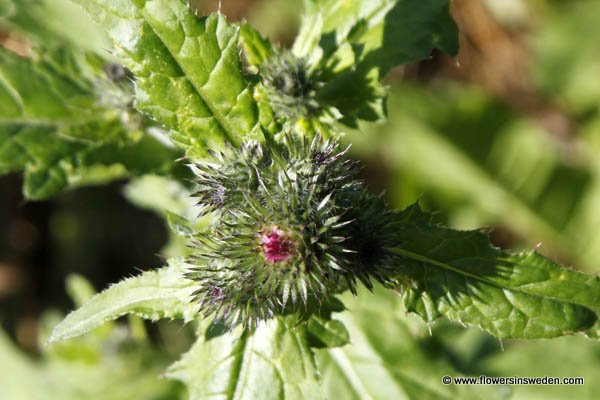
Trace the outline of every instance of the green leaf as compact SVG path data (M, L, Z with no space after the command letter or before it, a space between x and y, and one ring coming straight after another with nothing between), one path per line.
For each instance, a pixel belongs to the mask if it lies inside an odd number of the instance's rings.
M134 314L147 319L156 320L162 318L180 318L190 322L196 315L198 309L192 301L193 283L185 278L185 264L180 260L171 260L169 266L158 270L145 272L138 276L121 281L95 296L77 310L69 314L54 330L48 342L56 342L81 335L107 322L128 314Z
M600 32L600 28L595 17L600 11L600 5L596 2L583 2L579 3L555 4L545 10L545 20L536 31L532 38L532 49L535 56L534 60L535 82L538 86L538 90L552 97L554 101L560 101L563 110L569 113L571 117L580 117L585 120L585 114L596 112L600 99L600 80L595 72L600 67L600 58L598 51L598 42L594 39ZM562 71L558 75L555 71Z
M512 400L541 400L550 398L558 400L585 399L594 399L600 397L600 371L598 367L600 360L600 353L597 342L591 341L581 337L564 337L549 341L537 341L508 344L504 351L500 351L487 356L478 358L474 367L490 375L501 376L540 376L565 377L584 377L584 385L547 386L525 385L514 386Z
M214 337L200 337L197 342L183 358L168 369L167 376L182 381L187 385L191 400L218 399L283 399L287 400L298 399L322 399L314 356L308 344L305 329L283 319L275 319L261 325L252 333L238 329L226 334Z
M145 175L130 182L125 189L124 194L128 200L138 207L152 211L167 218L169 214L174 214L179 215L186 219L195 219L197 215L197 211L194 207L194 201L188 189L181 183L164 177L153 175Z
M245 57L248 63L254 66L259 66L267 61L273 55L273 47L270 41L264 37L256 30L246 22L241 25L240 32L240 44L244 50Z
M169 148L150 136L145 136L130 143L99 142L95 143L65 137L60 125L10 124L0 124L0 174L24 170L25 178L23 190L26 198L36 200L48 198L69 186L100 182L148 172L169 173L173 167L173 160L179 153ZM97 170L100 165L121 167L116 169ZM127 135L122 128L116 127L123 135ZM111 131L104 131L108 135Z
M348 141L353 143L354 155L367 160L379 159L390 174L388 190L395 206L404 208L420 195L429 208L439 210L448 217L451 225L463 228L494 226L507 233L522 248L531 248L542 242L541 249L550 256L588 271L597 271L600 254L600 235L597 227L600 220L600 179L596 173L596 151L590 141L578 148L576 164L570 157L574 144L566 146L547 132L536 121L525 119L506 106L474 87L450 84L428 88L404 83L393 89L389 100L390 122L383 126L374 126L358 133L351 133ZM597 126L589 126L590 132L600 132Z
M172 138L191 154L204 154L207 145L227 141L237 143L240 139L258 135L261 131L258 122L258 109L253 97L253 88L242 75L238 44L239 29L228 24L222 14L214 14L206 18L199 18L191 11L184 0L95 0L89 1L77 0L106 30L118 49L116 56L136 74L136 107L174 131Z
M9 16L13 14L14 12L14 3L10 0L0 0L0 17L4 18Z
M81 9L69 0L0 0L0 29L4 31L15 31L32 41L35 46L52 47L67 45L93 51L99 54L105 53L110 43L103 32L99 29Z
M56 139L57 133L57 127L40 125L35 127L20 125L0 125L0 173L6 173L22 169L26 170L25 185L25 192L28 198L38 199L55 193L67 184L67 179L65 171L60 165L61 160L77 153L82 148L73 142Z
M76 307L80 307L93 297L96 293L91 283L82 276L76 274L72 274L67 276L66 285L66 289L70 297L73 301Z
M443 385L442 380L443 375L462 376L448 361L443 358L436 352L429 352L421 336L427 331L421 328L416 329L410 316L406 316L399 297L391 291L377 286L373 294L364 289L360 290L358 296L344 295L342 299L350 311L339 315L340 319L348 329L352 344L339 348L317 350L317 355L323 388L328 399L366 400L373 399L413 399L418 400L429 399L433 400L448 399L502 399L502 387L462 386Z
M0 329L0 357L4 362L0 364L0 384L3 399L18 400L43 400L47 399L76 400L124 400L134 398L141 398L150 400L183 399L182 385L156 378L171 361L162 348L155 347L145 339L136 338L133 331L134 326L130 323L127 330L120 324L106 324L92 334L62 343L56 343L50 346L46 344L50 330L63 316L50 310L42 314L38 320L39 333L38 338L40 354L33 357L20 350ZM93 294L93 287L81 277L71 277L68 282L69 290L78 302Z
M306 327L311 347L322 348L340 347L349 343L349 335L343 323L337 320L333 320L328 318L324 318L317 316L313 316L308 322Z
M3 399L12 400L45 400L50 399L73 400L123 400L138 398L151 400L172 399L183 399L183 389L174 383L156 378L166 364L165 356L153 348L149 348L148 343L133 343L122 330L113 330L111 335L103 341L94 342L91 349L88 343L69 342L70 350L64 349L56 353L45 348L40 356L31 357L19 349L4 333L0 330L0 356L4 362L0 364L0 385Z
M172 231L178 235L185 236L192 236L195 232L191 223L186 219L174 213L167 212L167 221Z
M417 204L399 213L396 228L397 238L401 244L393 251L400 257L398 271L402 286L402 296L407 310L416 313L429 322L443 316L462 323L477 326L501 338L519 338L523 339L548 338L589 330L597 320L600 309L600 277L585 274L561 267L536 252L512 254L490 246L488 237L480 231L458 231L432 224L430 215L421 211Z
M329 58L336 57L341 60L338 55L346 51L348 46L352 47L358 63L367 62L386 71L395 65L416 61L426 57L433 48L438 48L454 55L458 50L458 41L456 28L449 15L449 0L380 0L370 1L362 0L341 2L337 0L305 0L306 9L301 30L294 44L294 51L296 55L320 62L330 63Z
M321 70L325 83L318 96L321 101L336 108L343 114L345 123L354 126L357 119L374 121L385 118L385 101L386 91L380 81L392 67L426 58L434 47L455 55L458 49L458 37L456 27L448 12L449 0L369 0L342 2L334 0L307 0L304 21L293 48L295 54L299 57L308 59L311 64Z
M426 338L426 345L438 358L442 355L451 361L460 372L460 376L479 376L483 374L488 376L555 377L583 377L586 383L582 385L510 385L510 400L541 400L549 398L558 400L577 399L593 399L600 396L600 370L597 366L600 359L600 349L597 342L581 336L568 336L549 340L517 341L505 341L502 346L488 334L475 329L465 329L456 324L442 322L432 327L433 335Z
M39 381L39 375L37 370L33 364L25 355L21 353L5 334L3 331L0 331L0 355L3 361L0 365L0 383L2 387L2 395L8 399L25 400L39 400L43 399L42 393L42 389L36 385L31 383Z
M0 174L17 171L25 171L24 193L28 199L43 199L55 194L69 185L75 185L90 182L87 176L90 169L99 165L123 167L114 175L113 170L103 172L101 177L95 172L94 181L120 178L128 174L150 172L165 173L170 172L178 152L165 146L153 137L141 131L144 122L133 122L137 116L119 108L104 107L100 104L105 93L100 88L100 81L113 86L119 96L126 97L125 93L105 78L95 75L94 69L82 52L66 48L60 48L29 58L23 58L0 48ZM123 119L124 112L128 117Z
M125 188L124 195L135 206L152 211L163 218L168 226L170 239L159 253L165 257L182 257L190 255L193 249L189 245L189 234L206 230L211 222L211 217L198 218L199 211L190 192L182 183L169 178L153 175L145 175L131 181Z
M83 121L89 117L90 112L85 112L80 117L79 112L94 105L95 100L92 83L85 80L82 58L74 53L63 49L42 55L38 61L31 58L23 58L0 47L0 119L1 123L24 124L51 124L68 121L72 119ZM55 62L60 62L65 65L57 66Z

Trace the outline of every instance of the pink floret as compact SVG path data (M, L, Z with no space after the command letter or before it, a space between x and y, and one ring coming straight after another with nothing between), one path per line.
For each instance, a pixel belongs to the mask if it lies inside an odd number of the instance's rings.
M295 243L284 235L284 234L279 228L272 228L261 235L261 243L266 260L270 263L282 262L287 260L291 257L295 247Z

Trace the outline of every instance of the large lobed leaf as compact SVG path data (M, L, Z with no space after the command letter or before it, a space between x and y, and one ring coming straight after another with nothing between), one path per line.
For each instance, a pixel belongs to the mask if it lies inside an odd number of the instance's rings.
M347 340L347 333L340 323L323 324L319 329L305 325L299 326L295 318L277 318L261 325L254 331L244 331L240 328L224 333L221 327L204 321L199 324L210 329L201 333L195 345L182 359L170 367L167 376L187 384L190 399L224 398L241 399L287 399L322 398L314 356L309 341L315 341L327 345L343 345ZM187 321L197 316L197 306L192 302L193 282L185 279L186 266L182 261L173 259L169 266L159 270L147 272L114 285L87 301L77 310L68 315L53 331L48 342L52 343L79 336L107 322L128 314L135 314L147 319L170 318L182 318Z
M258 135L260 131L258 109L253 97L253 89L242 73L238 44L239 29L228 24L223 15L215 14L205 18L197 18L184 0L77 0L107 31L118 50L115 55L136 74L136 107L174 131L172 138L193 155L203 154L208 145L226 141L237 143L239 139Z
M271 44L246 24L240 28L229 25L220 13L198 19L184 0L99 0L87 1L77 0L106 29L117 48L116 55L137 75L136 107L172 130L172 138L192 155L203 155L207 147L220 146L225 141L236 143L245 138L258 137L265 131L272 132L273 115L265 104L264 94L254 91L253 83L244 75L238 47L243 46L249 64L259 66L268 61L273 54ZM379 120L385 118L385 99L387 92L380 81L393 66L424 59L436 47L453 54L457 48L457 30L448 13L448 0L409 1L389 0L340 2L328 0L307 0L304 22L293 49L296 56L306 59L310 68L319 72L319 82L325 84L318 90L317 98L322 109L326 131L333 118L342 118L342 122L354 126L358 119ZM309 130L323 125L311 120L308 124Z
M488 237L480 231L457 231L432 223L430 214L423 213L416 204L400 213L396 227L399 247L394 250L399 257L399 279L403 281L402 294L407 309L418 314L427 321L432 321L442 316L470 325L477 326L501 338L547 338L589 330L591 336L597 335L596 328L592 328L600 312L600 277L581 273L558 265L536 252L512 254L490 246Z
M279 318L260 325L254 332L235 330L231 333L213 337L209 335L201 336L191 350L169 369L167 376L180 380L188 386L190 400L211 399L287 399L322 399L314 356L308 342L305 328L301 326L293 326L293 323Z

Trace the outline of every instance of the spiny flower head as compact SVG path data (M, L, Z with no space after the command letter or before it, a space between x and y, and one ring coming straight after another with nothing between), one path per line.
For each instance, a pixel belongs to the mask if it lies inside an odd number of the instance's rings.
M357 165L345 157L345 151L340 151L336 143L322 140L319 134L311 141L286 135L282 143L263 145L256 142L247 142L239 149L229 148L213 155L213 160L193 165L197 187L196 194L203 214L214 214L214 223L209 233L194 235L194 254L189 263L193 265L187 276L199 285L195 294L205 316L214 314L229 327L239 323L252 328L259 322L279 314L296 312L307 317L332 300L332 296L348 289L355 291L358 281L370 287L373 279L388 284L395 258L390 249L395 244L392 213L388 211L382 199L366 193L362 183L356 179Z
M289 50L279 49L274 54L269 61L262 65L260 69L260 74L271 104L277 116L284 120L292 120L306 116L315 116L322 108L317 99L317 91L323 85L320 81L318 72L311 70L305 60L294 56Z

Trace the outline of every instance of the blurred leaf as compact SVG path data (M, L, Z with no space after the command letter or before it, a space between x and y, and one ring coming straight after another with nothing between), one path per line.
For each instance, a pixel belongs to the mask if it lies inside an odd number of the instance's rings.
M322 318L318 316L313 316L308 322L306 327L311 347L324 348L340 347L349 344L349 335L343 323L337 320L333 320L328 318Z
M153 175L145 175L145 176L132 180L127 186L124 193L128 200L137 206L146 209L151 210L159 214L166 216L170 213L181 215L187 218L195 217L197 213L194 209L194 201L190 195L190 191L185 188L181 183L164 177Z
M189 154L204 155L206 146L212 143L220 144L224 140L236 143L241 139L258 135L261 131L258 122L258 110L252 94L252 88L242 74L238 46L239 30L228 24L221 13L198 19L184 0L154 0L132 1L101 0L77 1L105 28L118 49L116 55L136 76L136 107L173 130L173 140L180 144Z
M167 376L182 381L187 385L191 400L219 398L252 399L323 399L320 391L317 369L312 351L309 346L304 328L292 325L283 319L275 319L261 325L253 332L237 330L214 337L200 337L198 341L182 359L170 367Z
M594 325L600 312L600 276L585 274L561 267L550 260L534 252L512 254L490 246L488 236L479 231L458 231L433 224L430 215L423 212L415 204L399 214L396 232L401 245L393 251L401 257L398 268L399 275L402 285L402 297L407 310L418 314L428 322L443 316L465 324L477 326L501 338L519 338L523 339L548 338L588 330Z
M169 266L155 271L148 271L136 277L129 278L111 286L91 299L79 309L69 314L54 330L49 341L56 342L81 335L99 326L108 321L114 320L126 314L134 314L147 319L156 320L162 318L181 318L187 321L193 320L197 312L196 306L191 300L191 295L194 290L193 283L185 278L185 264L180 260L172 259Z
M45 345L48 325L54 325L56 318L55 313L45 313L41 319L41 355L35 358L27 356L0 331L0 376L1 398L9 400L43 400L50 399L73 400L123 400L137 398L153 400L168 399L183 399L181 387L173 382L157 379L158 375L170 361L164 355L146 341L140 342L131 337L123 327L112 325L105 325L102 330L78 339L50 346ZM87 284L80 280L77 285Z
M595 399L600 392L599 370L600 344L580 336L570 336L548 340L526 341L504 341L502 346L490 336L481 331L463 328L458 325L449 323L436 323L433 329L433 335L427 341L427 347L436 355L448 358L462 372L461 376L479 376L483 374L488 376L555 377L584 377L585 385L510 385L511 398L515 400L544 399Z
M379 167L386 169L390 177L386 190L394 197L396 205L403 207L413 202L420 194L431 209L439 209L450 216L450 224L465 228L487 225L499 226L523 240L522 245L531 247L543 242L543 251L588 270L597 270L600 253L600 238L597 227L600 222L600 185L593 148L584 146L567 147L557 142L533 122L518 117L506 107L472 87L440 84L436 87L429 88L408 84L395 87L390 98L390 120L388 125L367 127L364 133L352 134L350 138L355 154L363 158L377 160Z
M31 400L44 399L44 390L39 384L39 373L31 361L27 359L25 355L20 353L16 347L4 333L0 330L0 355L3 361L0 365L0 384L4 398L12 400Z
M350 311L339 315L350 332L351 344L344 347L317 351L323 386L328 399L416 399L498 399L503 398L500 387L467 386L452 386L442 384L442 377L446 375L457 376L461 375L451 365L442 358L434 358L426 352L420 339L411 329L406 320L399 297L389 290L377 287L374 295L363 289L358 296L344 295L343 300Z
M140 131L141 127L128 127L122 120L122 110L105 108L99 105L101 93L96 93L95 81L93 68L82 53L64 48L41 54L36 58L23 58L0 48L0 174L23 170L25 174L24 193L29 199L43 199L55 194L69 185L85 183L88 169L97 165L120 165L124 167L115 177L110 170L101 173L108 178L121 177L129 173L141 173L151 171L164 173L170 170L177 153ZM95 180L101 179L96 170Z
M144 399L152 400L183 399L182 390L175 384L164 380L156 379L162 364L157 356L148 351L139 349L135 352L121 352L117 355L108 356L91 365L71 360L48 360L36 361L19 352L2 333L0 337L0 352L3 362L0 368L0 385L2 389L2 399L11 400L45 400L50 399L73 400L113 400Z
M273 43L281 43L282 46L287 47L292 42L300 24L303 7L302 1L277 0L253 0L254 5L250 9L246 17L251 26L258 30L264 36L270 38Z
M176 214L168 212L167 215L167 221L172 231L177 234L188 237L196 232L191 225L192 225L188 220Z
M57 50L53 53L42 55L39 60L20 57L13 53L0 48L0 58L1 88L0 95L1 115L3 123L42 124L51 124L59 122L85 121L91 118L90 111L85 109L94 106L95 100L92 83L86 79L85 61L80 55L68 50ZM64 65L56 65L56 61L60 62Z
M524 385L514 386L512 400L542 400L550 398L558 400L587 399L594 399L600 397L600 348L599 344L581 337L565 337L550 341L540 341L509 344L504 352L498 352L488 357L483 357L477 360L476 368L498 376L548 376L561 378L566 377L584 377L584 385L550 386L532 386Z
M12 0L0 0L0 17L4 18L13 14L14 12L14 4Z
M96 292L90 282L88 281L82 276L76 274L72 274L67 277L66 286L67 291L72 300L76 307L80 307L92 297L96 294Z
M535 65L534 76L541 90L549 94L568 111L581 116L593 110L597 110L600 103L600 79L597 72L600 67L600 43L596 39L600 33L600 27L597 22L596 16L600 13L600 4L595 1L581 1L557 4L548 9L546 19L534 36Z
M32 41L37 45L56 47L65 45L65 44L99 53L105 53L110 45L105 35L89 18L81 9L68 0L0 0L0 30L9 31L16 31Z
M79 152L86 148L86 144L58 136L61 125L70 123L71 118L75 125L83 123L86 117L77 115L78 108L93 105L92 86L81 77L72 78L56 68L55 64L46 59L36 61L19 57L5 50L0 50L0 174L26 169L25 190L29 198L43 198L58 191L67 184L67 168L72 168L73 158ZM77 63L68 52L60 52L64 55L66 63ZM90 118L89 112L83 114Z
M146 175L131 181L126 187L124 194L130 202L139 207L153 211L164 218L169 228L170 239L160 253L165 257L183 257L189 255L191 251L188 241L190 233L202 231L206 229L211 220L211 216L198 218L199 211L189 191L180 182L164 177L152 175Z

